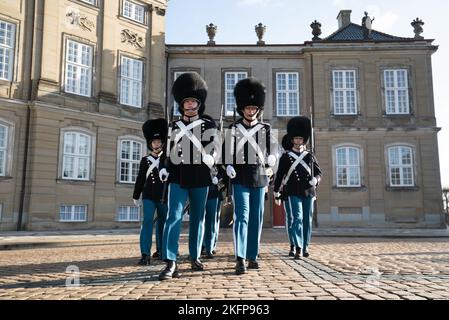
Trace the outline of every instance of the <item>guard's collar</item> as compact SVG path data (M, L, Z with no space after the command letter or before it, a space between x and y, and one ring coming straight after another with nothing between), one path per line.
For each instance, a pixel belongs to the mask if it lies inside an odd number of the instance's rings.
M185 115L183 115L182 120L185 122L193 122L199 119L200 118L198 114L196 115L197 116L189 117Z
M245 124L247 126L251 127L257 124L258 123L258 119L256 118L255 120L251 121L250 121L243 117L243 121L242 119L243 124Z

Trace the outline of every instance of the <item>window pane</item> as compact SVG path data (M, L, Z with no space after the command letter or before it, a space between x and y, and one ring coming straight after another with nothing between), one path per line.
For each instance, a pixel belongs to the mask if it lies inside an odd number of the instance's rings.
M136 161L141 159L141 144L137 142L133 142L133 156L132 160L134 160Z
M357 149L353 148L349 148L348 150L349 158L349 165L359 165L359 153Z
M7 128L4 126L0 126L0 148L5 148L6 146L6 140Z
M346 165L346 149L342 148L336 150L337 158L337 165L340 166Z

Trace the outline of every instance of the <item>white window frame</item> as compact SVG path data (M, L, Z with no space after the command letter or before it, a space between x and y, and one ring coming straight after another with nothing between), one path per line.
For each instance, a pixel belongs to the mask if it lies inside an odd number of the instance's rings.
M59 222L87 222L88 209L88 205L79 205L65 204L61 204L59 208ZM84 219L75 219L76 215L77 214L76 209L82 209L80 208L84 208L84 212L78 212L79 215L84 214ZM61 215L63 215L62 211L64 207L64 210L69 209L68 211L64 213L64 214L69 215L70 215L69 219L67 219Z
M342 145L344 146L339 146L335 148L335 174L336 183L337 187L346 188L361 187L361 152L360 148L354 146ZM357 163L354 164L350 164L350 151L354 149L357 153ZM344 150L345 155L345 164L340 164L338 154L339 150ZM340 169L343 169L346 173L346 183L340 183L339 174L340 176ZM351 184L352 179L351 174L355 168L356 169L356 173L358 177L358 183L355 184Z
M414 169L415 165L415 161L414 148L410 146L404 145L392 145L387 147L388 165L388 171L389 181L390 187L415 187L415 171ZM392 152L396 149L398 149L398 158L399 162L403 162L404 151L406 150L409 151L410 157L410 164L398 163L392 163L393 161ZM393 175L392 171L395 169L399 169L399 180L400 180L399 184L393 181ZM405 172L406 168L410 170L411 179L411 183L405 183Z
M91 97L92 87L93 59L93 46L89 45L69 39L67 39L66 44L65 73L65 78L64 82L65 86L64 91L68 93L74 94L87 97ZM73 51L76 47L77 54L70 54L71 49L71 45L73 45ZM86 57L83 58L83 52L87 52L88 56L87 56L87 63L83 61ZM81 85L83 81L81 73L85 73L85 84ZM68 75L75 73L72 77Z
M145 6L128 0L123 0L122 7L122 15L127 18L142 24L145 24L146 18L146 10ZM142 10L141 15L141 17L139 17L139 10ZM129 12L125 9L128 5L129 7Z
M82 2L87 3L94 6L97 6L97 0L79 0Z
M120 222L140 222L141 220L141 212L140 207L136 206L129 206L123 205L125 206L119 206L117 210L117 221ZM132 215L136 214L130 211L135 210L137 211L137 218L132 219Z
M277 116L282 117L287 117L296 116L300 114L300 102L299 95L300 97L299 86L299 72L276 72L275 76L276 86L276 110ZM280 113L280 95L284 93L286 97L285 104L286 102L285 109L285 113ZM288 98L292 94L296 94L296 106L297 104L296 111L292 112L290 104L291 100ZM292 74L296 76L296 88L293 89L289 88L289 78ZM285 83L285 89L279 89L279 76L286 76Z
M234 96L234 89L237 82L248 77L248 72L244 71L234 71L230 72L224 72L224 90L225 112L225 116L232 116L236 107L235 97Z
M0 80L12 81L13 77L12 75L13 71L15 46L15 41L16 25L5 21L0 19L0 26L5 25L4 33L5 32L4 42L0 42L0 53L4 54L0 57L0 62L4 66L0 70ZM8 28L11 30L8 33ZM5 60L8 59L8 62Z
M334 115L356 115L358 111L357 96L357 75L356 70L346 69L341 69L337 70L332 70L333 99ZM343 98L343 111L337 109L337 94L341 93ZM352 93L354 97L354 109L350 110L349 104L350 100L350 94ZM337 87L337 74L341 74L342 78L341 79L342 81L341 86ZM348 80L348 75L352 74L353 80L353 87L349 87L350 83Z
M90 177L91 166L92 156L92 149L93 141L92 136L84 132L66 130L62 134L63 139L62 144L62 166L61 175L62 179L67 180L72 180L89 181ZM74 148L75 152L71 153L66 153L66 139L68 135L75 135ZM79 178L75 173L79 173L80 169L79 163L81 159L87 159L87 168L86 177ZM66 165L69 157L73 157L73 176L64 177ZM80 149L80 139L86 137L88 142L87 147L87 154L77 153L79 152L75 151Z
M131 58L127 56L121 55L120 78L120 103L124 105L140 108L142 107L143 93L143 84L144 64L142 60ZM128 89L127 94L125 94L125 84L129 85ZM138 66L137 72L134 67ZM129 65L129 68L124 67Z
M136 179L139 169L140 162L144 152L144 143L142 140L131 137L121 137L118 142L118 181L121 183L135 183ZM134 144L138 144L140 146L137 146L139 152L136 159L126 159L122 158L122 148L125 142L130 142L130 156L132 157L134 150ZM128 173L125 181L122 178L122 164L127 162L128 166ZM133 180L132 168L135 164L135 176ZM131 167L131 172L130 170Z
M9 127L0 123L0 129L4 129L5 131L4 137L3 144L4 145L0 144L0 176L6 176L7 168L9 145L8 147L9 137Z
M385 69L383 72L384 80L384 84L385 106L386 114L390 115L394 115L396 114L401 115L406 114L410 114L410 101L409 92L408 69ZM400 72L405 72L404 84L403 86L399 86L398 76ZM402 110L399 109L400 95L401 92L406 94L402 96L405 100L405 106L401 107ZM387 76L389 72L393 72L393 86L388 86L390 81L387 81ZM389 103L389 90L393 95L393 100L394 104L392 107Z

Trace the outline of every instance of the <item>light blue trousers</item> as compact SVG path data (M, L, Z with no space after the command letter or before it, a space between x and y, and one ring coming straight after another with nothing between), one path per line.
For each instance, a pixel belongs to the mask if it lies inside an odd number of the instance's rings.
M162 250L162 259L176 261L179 244L179 240L184 206L188 198L190 203L189 212L189 251L191 260L196 260L200 257L204 225L205 209L209 187L193 188L188 189L181 188L179 184L170 183L168 187L168 214L163 233Z
M166 219L167 207L163 202L146 199L143 199L143 221L141 226L140 239L140 246L141 254L150 255L151 253L154 214L157 209L156 234L156 243L158 248L160 248L160 244L162 241L162 237L165 220Z
M251 260L256 260L259 253L259 248L261 232L262 231L264 207L264 196L265 194L264 187L259 187L249 188L235 183L233 187L234 213L234 227L233 225L235 257L245 258Z
M292 227L293 225L293 219L289 202L290 201L287 200L283 201L284 206L284 210L286 219L286 229L290 245L295 245L294 243Z
M294 245L303 249L306 250L310 242L311 238L312 229L313 209L313 197L303 197L289 196L288 200L293 220L292 226Z
M206 249L206 252L211 253L216 248L216 244L218 239L219 226L220 212L220 206L221 202L218 198L212 198L207 200L206 206L205 223L204 234L203 245Z

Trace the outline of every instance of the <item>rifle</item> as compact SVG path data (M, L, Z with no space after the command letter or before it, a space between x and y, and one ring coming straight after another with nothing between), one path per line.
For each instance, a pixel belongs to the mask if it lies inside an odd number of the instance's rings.
M312 179L314 176L314 172L315 152L314 129L313 117L313 113L312 106L310 106L310 110L311 128L310 144L311 154L311 173ZM317 214L317 210L316 201L314 201L313 216L313 223L314 227L318 227ZM316 196L316 186L313 187L314 193L315 198Z
M170 114L169 119L167 119L168 123L168 132L166 144L167 144L166 149L166 157L164 167L168 168L170 160L170 149L171 139L172 129L172 125L174 114L174 106L172 106ZM163 189L161 201L162 203L164 200L167 192L168 184L168 180L163 183ZM168 109L168 104L167 107Z

